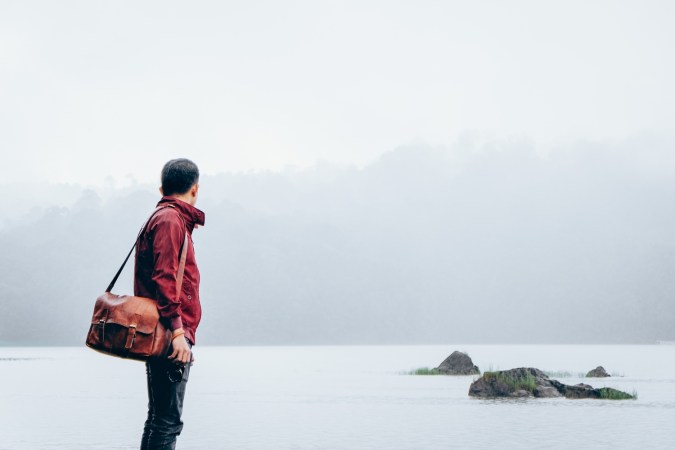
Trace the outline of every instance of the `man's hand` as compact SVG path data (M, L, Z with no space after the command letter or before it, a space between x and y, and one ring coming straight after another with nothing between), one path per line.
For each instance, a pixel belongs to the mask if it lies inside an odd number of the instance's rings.
M176 364L186 364L192 362L192 353L190 348L184 336L182 334L175 337L172 342L173 352L168 358L173 359Z

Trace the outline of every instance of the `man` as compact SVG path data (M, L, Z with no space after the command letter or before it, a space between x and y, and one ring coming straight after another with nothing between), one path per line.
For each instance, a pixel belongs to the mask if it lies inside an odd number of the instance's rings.
M175 159L166 163L162 169L159 208L147 223L138 240L135 261L134 295L156 299L162 322L172 331L172 346L167 359L151 360L146 363L148 395L148 414L142 437L141 450L175 449L176 439L183 427L181 417L186 386L192 362L192 347L195 343L195 333L201 318L201 308L199 296L200 273L197 267L191 234L194 228L204 225L205 214L195 207L199 188L199 169L192 161L185 159ZM176 279L183 244L187 246L187 254L181 291L177 293Z

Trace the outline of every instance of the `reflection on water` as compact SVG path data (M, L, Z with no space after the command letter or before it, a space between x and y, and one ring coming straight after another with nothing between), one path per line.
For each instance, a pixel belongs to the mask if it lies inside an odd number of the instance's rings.
M24 361L37 359L39 358L29 358L11 357L3 357L5 358L0 358L0 362L5 361Z
M179 440L179 449L249 449L253 450L312 449L350 450L359 449L419 449L476 448L553 449L586 448L602 449L671 448L675 418L675 346L483 346L449 345L435 346L195 347L196 362L188 386L184 416L185 428ZM144 364L107 357L85 348L0 348L0 449L137 449L146 410ZM567 385L584 381L597 387L610 386L629 392L636 390L640 398L635 401L570 400L564 399L484 400L469 398L467 392L473 377L415 376L401 374L414 368L436 366L454 350L466 351L483 370L530 366L561 373L580 374L600 365L625 376L605 379L564 378Z

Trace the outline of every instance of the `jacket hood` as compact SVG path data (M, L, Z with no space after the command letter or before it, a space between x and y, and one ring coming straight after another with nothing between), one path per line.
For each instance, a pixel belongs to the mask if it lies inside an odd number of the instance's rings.
M185 202L174 197L165 196L158 202L157 206L165 206L172 205L182 215L191 233L195 226L195 225L204 226L205 222L205 216L204 212L193 206Z

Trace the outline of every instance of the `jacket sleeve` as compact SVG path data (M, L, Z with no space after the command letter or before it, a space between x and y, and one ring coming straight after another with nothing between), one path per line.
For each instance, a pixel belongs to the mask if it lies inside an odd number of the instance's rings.
M182 327L180 292L177 296L176 283L181 247L185 238L185 227L181 219L173 212L168 212L158 216L151 229L153 237L152 241L153 257L153 268L152 279L155 283L157 290L155 297L158 303L158 309L161 317L172 331Z

